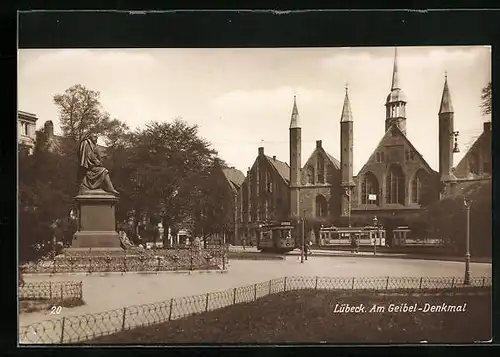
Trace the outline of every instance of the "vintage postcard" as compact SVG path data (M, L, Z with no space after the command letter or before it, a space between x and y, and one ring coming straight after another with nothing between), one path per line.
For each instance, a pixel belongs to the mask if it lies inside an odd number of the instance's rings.
M149 48L20 49L18 70L19 258L19 344L82 344L86 345L216 343L272 344L453 343L488 342L491 338L492 241L491 48L486 46L377 47L217 48Z

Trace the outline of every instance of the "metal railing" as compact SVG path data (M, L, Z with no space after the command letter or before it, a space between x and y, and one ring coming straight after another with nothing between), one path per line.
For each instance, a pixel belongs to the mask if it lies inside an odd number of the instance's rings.
M54 282L48 281L50 282L30 282L22 284L19 288L19 300L58 300L63 301L66 299L74 298L83 299L83 287L81 281L64 281Z
M228 290L187 297L173 298L164 302L132 306L89 315L66 317L61 319L44 321L19 328L19 343L24 344L59 343L81 343L102 336L138 327L157 324L204 312L211 311L235 304L253 301L268 295L294 290L313 289L318 290L390 292L427 292L446 291L450 293L456 293L470 289L485 288L490 288L492 284L492 277L471 278L469 285L464 285L463 278L449 277L382 277L376 278L360 277L342 278L320 277L284 277Z

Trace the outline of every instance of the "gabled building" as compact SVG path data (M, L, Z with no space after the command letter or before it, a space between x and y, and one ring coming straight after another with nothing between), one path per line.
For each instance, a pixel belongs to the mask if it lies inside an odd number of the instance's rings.
M38 118L35 114L22 111L18 111L18 143L19 149L27 150L29 154L33 154L34 149L36 141L36 123Z
M258 149L258 154L253 164L249 169L246 177L241 186L241 198L242 232L247 238L254 239L256 229L261 223L272 221L286 221L289 217L289 199L290 167L284 162L277 159L276 156L270 157L265 155L263 146Z
M374 216L398 218L400 224L418 213L427 205L453 193L468 180L491 179L491 123L485 123L483 134L479 137L459 164L453 169L453 154L458 152L451 92L449 88L447 75L445 79L438 113L439 171L433 170L410 140L406 128L406 109L407 99L400 82L396 48L394 57L391 88L385 102L385 132L379 143L356 176L353 175L353 149L354 121L347 88L340 120L340 162L322 148L322 140L317 140L316 148L302 167L301 140L302 130L297 102L294 98L289 130L290 165L264 154L264 148L259 148L259 153L242 186L242 208L243 224L249 236L254 236L253 229L264 222L294 221L300 217L319 222L334 222L339 218L346 218L349 223L356 216L370 221Z
M458 180L468 179L469 180L476 180L487 179L491 180L492 170L492 160L491 149L492 139L491 122L489 121L483 123L483 131L479 137L475 141L455 168L453 173Z

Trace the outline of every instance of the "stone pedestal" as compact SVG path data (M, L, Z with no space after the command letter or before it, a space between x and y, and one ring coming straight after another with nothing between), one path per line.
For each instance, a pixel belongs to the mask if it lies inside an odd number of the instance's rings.
M120 241L116 229L115 206L118 198L112 194L100 189L80 193L75 197L78 207L78 229L73 237L72 248L120 248Z

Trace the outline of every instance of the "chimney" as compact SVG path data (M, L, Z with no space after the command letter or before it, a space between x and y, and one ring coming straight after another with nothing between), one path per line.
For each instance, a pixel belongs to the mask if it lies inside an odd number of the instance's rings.
M52 137L54 134L54 127L52 121L48 120L50 121L46 121L44 125L44 132L48 137Z
M491 122L489 121L485 122L483 124L483 130L486 132L491 131Z
M276 156L274 154L273 159L275 162L276 160Z
M322 140L317 140L316 142L316 146L317 148L321 148L322 146Z
M259 156L263 156L264 154L264 147L260 147L259 146L258 151Z

